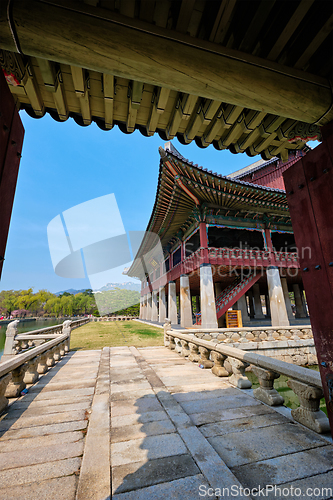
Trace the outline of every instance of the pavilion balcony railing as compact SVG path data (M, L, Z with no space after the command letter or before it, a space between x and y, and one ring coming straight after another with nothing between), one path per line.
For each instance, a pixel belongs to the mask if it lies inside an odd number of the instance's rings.
M181 274L188 274L199 268L202 263L209 263L213 265L232 266L236 266L240 268L243 266L257 268L265 268L272 265L284 268L299 268L299 261L297 252L272 252L268 250L247 249L222 247L222 248L213 247L205 248L199 247L196 251L185 257L183 261L170 268L168 272L151 282L153 289L157 289L159 286L163 286L169 281L173 281L179 278ZM151 292L147 285L140 293L145 294Z
M318 433L325 433L330 431L329 421L324 412L320 410L320 400L323 396L321 378L318 372L283 361L219 343L198 338L195 335L195 330L172 330L170 320L166 320L164 327L164 343L166 347L177 352L182 356L198 364L200 368L211 369L212 373L219 377L227 377L230 384L240 389L250 389L252 385L251 381L246 377L245 369L250 366L252 372L257 376L260 386L253 390L253 397L270 406L282 406L285 400L274 388L274 382L282 374L288 377L287 385L298 397L300 404L298 408L291 410L291 416L296 421Z

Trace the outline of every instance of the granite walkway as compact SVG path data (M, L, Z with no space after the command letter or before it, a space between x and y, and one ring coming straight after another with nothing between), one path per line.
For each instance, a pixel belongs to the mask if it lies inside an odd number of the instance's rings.
M254 399L251 390L240 390L233 387L225 379L215 377L210 370L205 370L163 347L142 348L120 347L72 353L61 361L31 389L27 395L14 403L0 422L0 500L23 498L27 500L60 499L75 500L133 500L244 498L250 492L252 498L262 497L271 499L303 497L317 499L333 498L333 447L327 439L290 420L288 412L284 415Z

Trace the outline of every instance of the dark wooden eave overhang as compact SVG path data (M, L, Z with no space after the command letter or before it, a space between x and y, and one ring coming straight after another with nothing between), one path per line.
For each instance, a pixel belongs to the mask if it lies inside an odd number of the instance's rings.
M138 128L146 137L158 132L165 141L176 136L185 145L194 140L201 148L212 144L218 149L229 149L234 152L245 152L251 156L259 154L267 160L276 155L287 159L289 149L302 149L309 138L320 138L320 126L333 119L332 88L329 80L332 76L332 4L330 0L296 0L292 2L267 0L203 0L199 3L192 0L38 0L4 2L0 4L0 63L8 76L10 88L17 101L17 106L37 118L48 112L55 120L64 121L71 117L79 124L85 126L94 121L103 129L108 130L117 124L124 133L131 133Z

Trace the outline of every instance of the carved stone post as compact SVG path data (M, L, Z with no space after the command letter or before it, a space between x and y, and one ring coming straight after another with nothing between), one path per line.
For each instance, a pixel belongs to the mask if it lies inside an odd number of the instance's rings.
M20 320L16 320L8 324L6 331L6 337L3 356L1 357L2 361L6 361L5 360L10 358L14 355L16 354L15 343L15 337L17 334L17 328Z
M71 326L71 322L70 320L66 320L65 322L64 320L62 331L63 334L68 334L68 339L66 340L65 347L65 353L69 352L70 348L70 344Z
M229 382L233 385L241 389L245 389L250 388L252 384L245 375L245 368L249 365L237 359L228 357L227 360L230 365L232 374L229 378Z
M170 335L169 338L169 344L168 348L171 350L175 350L175 348L176 346L174 337Z
M61 360L60 347L61 346L56 346L54 349L54 358L55 362L57 362Z
M298 422L318 433L324 433L329 431L330 429L329 421L324 412L320 410L320 400L323 396L323 392L321 388L314 387L298 381L291 379L287 381L287 385L295 392L299 399L300 407L291 410L292 417Z
M180 339L176 338L175 339L175 351L179 354L183 353L182 352L182 348Z
M65 342L62 342L59 347L60 349L60 355L63 356L65 355Z
M170 342L170 338L168 334L169 331L171 331L171 320L167 318L165 318L164 329L164 346L167 347L168 347Z
M37 371L38 359L39 358L35 357L34 358L27 362L27 367L23 380L25 384L33 384L38 380L39 376L38 372Z
M44 353L37 357L37 370L38 374L43 374L47 372L48 370L48 366L46 362L47 360L47 355L48 354Z
M251 370L258 379L260 386L259 388L254 389L253 394L255 398L263 402L268 405L272 406L276 406L284 404L284 399L274 388L274 380L280 377L278 373L255 366L251 366Z
M201 347L200 345L199 350L200 354L200 358L199 363L200 367L202 367L206 369L209 369L213 367L214 363L209 359L210 353L210 351L204 347Z
M2 412L8 405L8 400L5 396L7 386L11 379L11 373L9 373L0 378L0 412Z
M212 358L214 362L214 365L212 369L212 373L217 376L220 377L226 377L229 375L227 370L225 369L223 365L224 361L227 357L219 353L213 351L212 354Z
M189 345L187 341L183 340L181 340L181 344L182 348L181 355L186 358L187 357L189 357L190 353Z
M55 365L54 354L54 348L53 348L46 352L46 363L48 367L51 367Z
M27 366L24 364L15 369L11 372L12 376L11 379L8 384L6 389L5 396L7 398L14 398L18 397L23 389L25 389L26 385L24 381L23 380Z
M190 361L195 362L199 362L200 360L200 356L198 352L198 347L196 344L190 343L189 344L190 354L188 358Z

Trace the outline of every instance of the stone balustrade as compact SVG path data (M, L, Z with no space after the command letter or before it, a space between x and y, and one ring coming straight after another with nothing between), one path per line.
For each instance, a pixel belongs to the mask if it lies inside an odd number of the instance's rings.
M32 384L36 382L41 374L45 373L69 351L70 345L71 321L65 321L62 325L62 333L53 336L54 338L47 340L42 344L27 350L22 353L9 355L1 358L0 367L0 413L7 407L9 398L17 398L26 387L27 384Z
M69 321L72 330L81 326L90 321L90 318L83 318L74 321L68 320L61 324L20 334L17 333L18 329L19 320L16 320L8 324L6 332L6 338L3 357L2 355L1 361L3 361L14 355L18 354L42 344L47 341L56 338L63 333L63 325Z
M132 320L139 319L139 316L105 316L103 317L94 317L92 321L96 322L105 321L128 321Z
M246 327L234 329L227 328L209 329L186 329L178 331L186 334L191 333L197 338L213 342L222 345L229 345L229 346L252 352L260 352L260 354L301 366L318 364L312 332L311 325L305 325L297 327L293 326L285 327Z
M252 371L258 378L260 387L253 391L253 396L268 405L273 406L283 405L284 399L274 388L274 381L282 374L289 378L288 385L298 396L300 403L300 408L291 410L291 414L294 420L313 430L318 433L324 433L330 430L328 418L320 409L320 400L323 396L322 384L319 372L266 356L234 347L227 343L214 340L211 334L215 330L207 332L190 330L172 330L170 320L166 320L164 327L164 343L167 348L178 350L177 346L187 344L190 352L188 359L199 364L203 368L211 368L213 374L220 377L228 376L231 384L241 389L249 389L252 385L246 376L246 368L250 366ZM208 340L204 338L204 335L210 336ZM199 338L198 334L203 334L203 338ZM273 338L276 330L272 329Z

